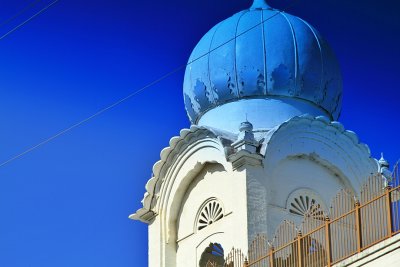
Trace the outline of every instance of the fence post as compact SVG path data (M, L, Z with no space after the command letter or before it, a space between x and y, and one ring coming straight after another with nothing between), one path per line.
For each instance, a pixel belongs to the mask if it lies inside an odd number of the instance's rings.
M330 219L331 218L327 217L325 219L325 230L326 244L327 262L327 266L330 267L332 262L331 242L330 225Z
M303 254L302 256L303 251L302 246L303 248L302 243L302 235L301 231L299 231L297 237L297 245L298 261L298 267L303 267Z
M246 257L243 264L243 267L249 267L249 263L247 257Z
M388 237L391 237L392 235L392 215L391 198L391 186L389 185L385 187L385 196L387 219L387 225Z
M355 206L355 213L357 237L357 252L360 253L362 248L362 240L361 223L360 205L360 203L357 199L356 201Z
M270 248L269 255L269 259L270 267L274 267L274 248L272 245Z

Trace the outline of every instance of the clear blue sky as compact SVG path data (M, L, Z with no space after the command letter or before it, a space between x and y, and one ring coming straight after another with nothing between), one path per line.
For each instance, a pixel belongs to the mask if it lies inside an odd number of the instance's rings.
M80 127L13 162L0 168L0 266L10 267L99 266L147 266L147 228L144 224L129 220L128 215L139 208L146 181L150 178L152 165L158 160L161 149L167 146L170 138L189 125L184 109L182 93L183 70L146 91ZM187 61L192 49L206 31L223 19L251 5L252 0L186 0L154 1L104 0L60 0L57 4L29 23L0 41L0 163L128 94ZM398 1L300 0L269 0L272 7L283 8L293 1L298 3L287 12L307 20L323 34L335 51L341 64L344 80L344 104L340 120L346 128L355 131L363 142L370 146L373 156L378 157L382 150L392 164L400 157L399 122L400 22ZM0 0L0 36L44 6L49 0L39 1L37 5L7 24L1 24L32 2L25 0Z

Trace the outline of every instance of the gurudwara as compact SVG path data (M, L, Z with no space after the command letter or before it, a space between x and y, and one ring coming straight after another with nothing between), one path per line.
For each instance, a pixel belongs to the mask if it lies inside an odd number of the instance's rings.
M161 151L161 159L154 164L152 176L147 183L142 207L129 217L148 224L149 267L177 267L312 266L400 266L400 238L399 187L396 165L391 172L388 163L383 157L379 160L372 158L367 145L361 143L355 133L345 129L339 121L342 99L342 81L340 67L333 52L326 41L315 28L302 19L271 7L263 0L255 0L251 7L219 23L204 35L191 54L186 69L183 88L184 104L192 126L180 131L180 135L172 138L169 146Z

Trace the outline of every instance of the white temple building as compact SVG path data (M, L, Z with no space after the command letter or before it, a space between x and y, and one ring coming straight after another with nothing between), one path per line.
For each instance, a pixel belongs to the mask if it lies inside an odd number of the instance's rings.
M192 125L170 140L170 146L161 151L161 159L153 166L153 175L146 184L146 192L140 209L129 218L149 224L149 267L182 267L231 266L224 260L233 247L245 252L247 266L268 266L277 264L278 256L258 265L251 265L252 241L258 236L266 236L275 243L279 236L276 232L284 221L292 221L296 227L302 224L305 215L327 226L329 238L335 236L334 224L328 225L325 220L334 219L331 203L341 189L348 193L353 201L362 204L363 186L367 178L384 172L382 189L392 181L387 162L372 158L368 146L360 142L356 134L348 130L338 121L341 110L342 94L342 83L340 67L331 48L315 28L300 18L272 8L263 0L255 0L252 6L219 23L204 35L191 54L185 73L183 90L185 107ZM322 264L317 260L311 265L303 259L302 266L330 266L342 259L338 249L323 247L325 257ZM367 247L372 248L362 235L363 228L355 222L342 231L353 231L355 237L362 237L364 243L358 245L358 254ZM398 248L400 240L389 227L384 240ZM361 258L340 266L360 266ZM391 200L396 201L392 191L387 191ZM328 237L324 241L314 238L321 247ZM281 262L281 266L300 266ZM373 260L371 266L383 266ZM310 245L306 253L312 253Z

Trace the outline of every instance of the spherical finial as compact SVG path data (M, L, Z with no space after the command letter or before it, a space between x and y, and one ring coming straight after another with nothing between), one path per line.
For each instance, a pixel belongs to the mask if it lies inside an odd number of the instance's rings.
M250 9L267 9L271 7L266 3L266 1L265 0L254 0L253 3L253 4Z

